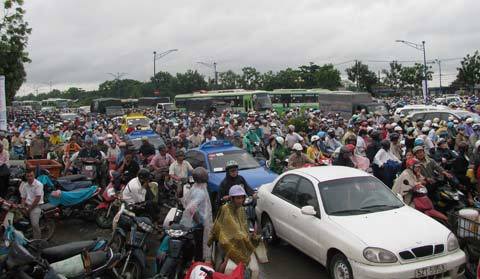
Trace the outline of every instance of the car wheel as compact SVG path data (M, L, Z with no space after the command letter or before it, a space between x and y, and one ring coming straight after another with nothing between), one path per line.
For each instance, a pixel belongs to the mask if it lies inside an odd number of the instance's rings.
M273 223L270 218L267 214L264 214L262 217L261 224L262 228L262 232L264 232L269 239L268 242L272 244L278 243L279 239L277 235L276 234L275 229Z
M347 259L343 254L339 253L336 253L332 258L330 262L329 268L330 276L335 279L353 279L353 273L350 265Z

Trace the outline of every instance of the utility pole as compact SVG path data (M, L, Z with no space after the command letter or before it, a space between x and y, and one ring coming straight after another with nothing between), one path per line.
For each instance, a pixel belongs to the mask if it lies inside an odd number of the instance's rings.
M357 91L360 91L359 82L359 67L358 60L355 60L356 77L356 81Z
M424 95L424 100L425 104L427 103L428 95L429 95L428 88L427 75L427 71L426 54L425 41L421 41L423 42L420 44L415 43L403 40L396 40L396 42L399 42L407 45L423 52L424 68L424 91L423 89Z
M435 59L435 62L437 62L439 69L439 82L440 92L441 96L443 94L442 83L442 77L441 64L441 60L437 59Z
M214 73L214 76L215 88L218 89L218 80L217 63L215 62L211 63L203 62L196 62L201 65L202 65L211 69L213 69Z
M155 75L156 77L156 61L169 54L173 52L178 51L178 49L172 49L165 51L158 54L157 53L155 50L153 53L153 79L155 83L155 89L157 89L157 81Z

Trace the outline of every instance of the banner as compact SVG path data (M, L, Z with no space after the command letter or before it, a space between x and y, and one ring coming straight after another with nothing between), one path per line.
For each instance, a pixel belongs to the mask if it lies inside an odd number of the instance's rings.
M5 80L5 76L0 76L0 130L2 130L6 131L7 129L7 114L6 99Z

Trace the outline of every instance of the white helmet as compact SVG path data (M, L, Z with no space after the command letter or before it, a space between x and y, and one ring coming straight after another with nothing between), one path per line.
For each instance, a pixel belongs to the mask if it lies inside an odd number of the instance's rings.
M284 139L283 137L279 136L278 136L274 139L276 140L278 144L283 145L285 140Z
M400 126L396 126L394 129L394 131L403 131L403 130Z
M425 126L420 130L424 133L425 133L430 131L430 128Z
M466 121L467 124L469 124L473 123L473 118L467 118Z
M424 126L430 127L432 123L432 121L431 120L427 120L424 122Z
M302 151L303 149L302 145L299 143L295 143L292 148L293 150L298 151Z
M437 117L433 119L433 123L439 123L440 121L441 120Z
M315 135L314 134L311 138L311 141L312 143L319 140L321 138L319 136Z

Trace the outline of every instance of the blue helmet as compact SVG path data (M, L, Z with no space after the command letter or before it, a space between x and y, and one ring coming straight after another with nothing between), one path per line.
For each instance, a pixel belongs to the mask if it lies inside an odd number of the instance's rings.
M320 131L317 133L317 137L318 136L321 138L325 138L326 137L326 133L324 131Z
M424 144L424 140L421 138L416 138L414 142L414 146L423 146Z

